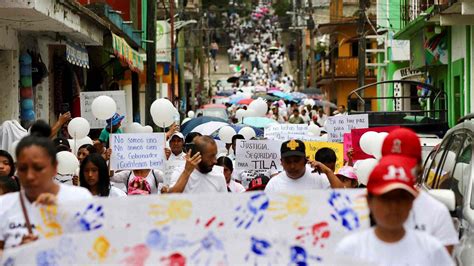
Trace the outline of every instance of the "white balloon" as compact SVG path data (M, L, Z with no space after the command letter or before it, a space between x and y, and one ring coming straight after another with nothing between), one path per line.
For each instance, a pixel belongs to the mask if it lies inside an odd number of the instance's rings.
M358 178L358 182L362 184L367 185L368 180L370 174L374 168L378 163L378 160L371 158L370 159L360 160L355 163L354 168L355 171Z
M102 95L103 96L99 96L94 99L91 105L91 110L94 116L98 119L105 120L110 118L115 114L117 110L117 106L115 100L112 98L108 96Z
M316 136L318 136L319 137L321 132L321 128L315 124L312 124L308 126L308 131Z
M195 112L191 110L189 112L188 110L187 116L190 118L194 118L195 114Z
M21 139L19 140L17 140L13 142L10 146L8 150L10 154L13 158L14 162L16 162L16 148Z
M250 127L244 127L239 130L239 134L243 135L246 140L249 140L256 136L255 130Z
M150 108L150 112L153 120L156 125L160 127L168 127L172 124L173 124L175 118L176 110L171 102L167 99L162 98L154 101Z
M150 126L148 125L142 128L145 130L143 130L145 134L146 133L153 133L153 128Z
M90 125L88 121L84 118L80 117L76 117L69 122L68 127L68 131L71 137L75 139L81 139L86 137L89 133L90 129Z
M256 114L255 110L251 109L246 109L248 110L245 110L243 117L257 117L257 112Z
M78 167L79 167L79 162L75 155L72 153L67 151L63 151L56 154L57 159L58 163L57 170L59 174L66 175L73 175Z
M235 116L237 118L239 122L241 122L243 118L246 111L247 110L241 109L240 109L236 111Z
M368 131L361 136L359 143L361 148L364 153L371 155L373 155L374 148L374 141L379 133L372 131Z
M86 136L85 138L79 139L68 139L69 145L73 154L77 154L77 153L79 149L82 145L87 144L93 145L93 141L90 137Z
M136 122L135 122L131 124L127 124L127 127L125 128L126 133L141 133L142 131L143 126L140 124Z
M237 134L233 127L227 126L223 126L225 127L220 128L218 135L220 139L226 143L232 143L232 137Z
M248 110L254 110L256 114L256 116L261 117L265 116L268 110L268 106L266 102L263 99L259 98L258 99L251 102L248 107Z
M382 146L385 139L388 135L388 133L386 132L382 132L378 133L374 141L374 143L372 149L371 149L373 154L372 154L376 159L380 159L382 156Z

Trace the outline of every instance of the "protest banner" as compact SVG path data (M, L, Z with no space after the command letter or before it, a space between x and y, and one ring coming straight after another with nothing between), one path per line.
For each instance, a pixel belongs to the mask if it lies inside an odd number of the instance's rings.
M270 140L277 140L282 142L293 139L298 139L304 141L304 140L313 141L319 140L319 137L315 136L308 135L308 125L304 124L272 124L264 129L264 137Z
M259 173L266 173L271 170L278 171L283 170L280 161L280 152L281 142L273 140L237 140L236 145L236 159L234 168L241 170L251 170L255 171Z
M347 153L351 148L352 150L352 137L351 133L344 133L343 138L343 144L344 146L343 150L344 154L344 159L345 161L349 161L349 159L347 155Z
M112 134L110 138L110 146L112 149L112 153L110 161L110 166L112 170L123 170L146 169L162 169L166 160L164 152L165 144L165 133L141 133L133 134Z
M106 121L97 119L92 113L91 105L94 99L99 96L104 95L108 96L114 99L116 103L117 107L117 112L121 115L125 115L125 119L121 121L123 125L127 123L127 111L126 98L125 91L96 91L92 92L80 92L80 101L81 117L85 118L89 123L91 129L102 128L106 127Z
M30 219L33 225L34 234L39 236L39 240L24 246L4 250L0 265L154 265L159 264L188 265L240 265L255 264L262 265L275 264L284 265L341 264L340 257L332 255L337 243L347 234L369 228L368 207L364 196L365 190L353 189L349 190L318 190L293 193L273 193L267 194L263 192L241 193L159 195L124 198L95 198L90 200L50 206L32 206L29 210Z
M400 128L400 126L387 126L385 127L376 127L361 129L353 129L351 130L351 134L353 153L353 159L355 163L358 160L362 160L370 158L375 158L371 155L367 154L363 152L360 146L360 139L364 133L369 132L367 131L372 131L380 133L381 132L386 132L388 133L398 128Z
M368 114L360 114L358 115L348 115L332 116L328 118L325 125L326 131L328 135L328 142L338 142L343 143L343 133L350 133L352 129L364 128L368 128L369 124L368 118Z
M303 143L305 143L306 153L307 157L311 160L314 160L316 152L320 149L323 148L329 148L333 150L336 154L337 159L336 164L336 171L343 166L344 162L343 153L343 144L330 142L321 142L307 141Z

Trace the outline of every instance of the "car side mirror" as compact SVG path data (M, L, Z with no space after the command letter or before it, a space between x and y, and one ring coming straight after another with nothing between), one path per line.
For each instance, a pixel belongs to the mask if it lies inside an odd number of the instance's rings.
M448 189L431 189L433 190L428 190L428 193L433 197L442 203L448 208L450 212L455 210L455 196L454 192Z

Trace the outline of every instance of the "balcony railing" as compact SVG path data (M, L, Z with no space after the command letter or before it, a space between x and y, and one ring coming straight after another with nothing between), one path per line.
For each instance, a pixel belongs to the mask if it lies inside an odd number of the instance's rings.
M404 27L409 23L417 18L421 14L425 12L429 7L435 6L442 9L458 1L456 0L402 0L402 4L400 6L400 14L401 26Z
M334 78L350 78L357 77L358 73L358 57L340 57L335 59L335 73ZM331 64L329 59L319 61L317 65L317 78L320 79L325 78L329 78L333 77L331 69ZM373 69L366 69L365 74L366 77L371 77L375 76Z

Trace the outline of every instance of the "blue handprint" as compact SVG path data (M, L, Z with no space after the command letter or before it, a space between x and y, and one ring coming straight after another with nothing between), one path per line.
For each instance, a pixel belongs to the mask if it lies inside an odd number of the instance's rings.
M58 254L56 251L57 250L44 250L46 251L41 251L37 253L36 258L36 264L39 266L59 266L58 260L60 256Z
M149 232L146 241L146 245L152 249L164 251L169 250L173 250L185 247L191 244L186 238L184 234L177 234L171 235L169 231L169 227L164 227L162 230L154 229Z
M96 206L92 203L82 212L77 212L74 217L74 227L80 231L90 231L98 229L103 226L104 215L104 211L102 206Z
M203 264L204 265L223 265L227 264L227 259L224 245L222 241L215 236L213 232L209 232L204 238L197 242L198 248L191 256L190 258L193 262L193 264L199 265Z
M251 196L250 200L248 201L246 205L241 205L234 210L239 214L233 219L236 223L237 228L242 228L248 229L253 223L255 220L258 224L263 220L265 211L269 208L269 199L265 193L260 193Z
M308 259L312 259L317 261L319 262L323 261L321 257L316 257L308 255L308 254L304 248L300 246L293 246L291 247L290 248L290 261L289 265L294 266L292 265L301 266L305 266L309 265L308 260Z
M335 213L331 214L331 217L336 221L341 221L342 225L350 231L360 227L359 218L357 212L352 209L352 202L348 195L342 195L340 192L332 191L329 198L328 202L333 209L334 209Z
M10 257L6 259L3 265L4 266L14 266L15 264L15 260L11 257Z
M253 266L254 265L262 265L266 263L271 266L271 260L277 260L279 253L273 254L272 253L272 249L271 251L272 246L270 242L264 239L259 239L255 237L251 236L251 244L250 251L245 257L245 261L248 263L252 263L252 262L248 261L252 258L253 258Z

